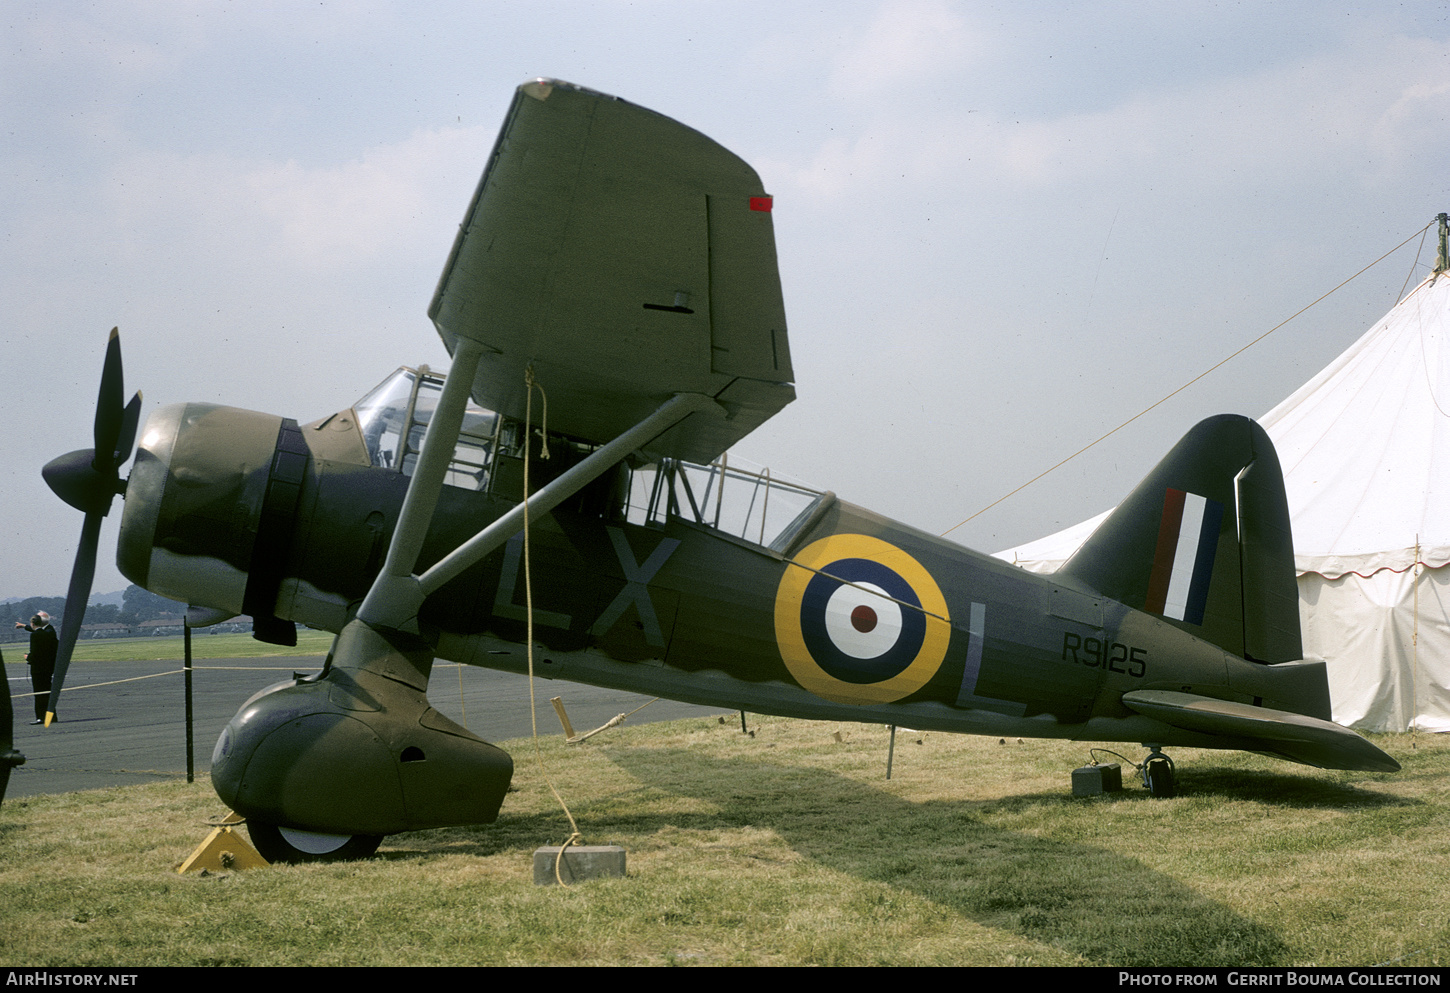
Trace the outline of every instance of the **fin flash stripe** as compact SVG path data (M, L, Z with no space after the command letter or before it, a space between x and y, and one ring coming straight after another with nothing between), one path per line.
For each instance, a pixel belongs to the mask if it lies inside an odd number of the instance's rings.
M1204 616L1223 515L1223 504L1200 495L1167 488L1145 606L1147 611L1194 624L1202 624Z

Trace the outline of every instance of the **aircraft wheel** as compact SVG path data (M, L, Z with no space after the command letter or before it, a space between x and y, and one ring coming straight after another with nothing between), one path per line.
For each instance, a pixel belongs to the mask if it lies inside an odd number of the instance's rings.
M317 833L248 819L247 827L253 846L270 863L296 863L342 861L366 858L374 853L382 841L382 836L364 835L338 835Z
M1145 763L1144 775L1145 784L1154 798L1167 798L1175 795L1175 780L1172 761L1160 754L1150 757Z

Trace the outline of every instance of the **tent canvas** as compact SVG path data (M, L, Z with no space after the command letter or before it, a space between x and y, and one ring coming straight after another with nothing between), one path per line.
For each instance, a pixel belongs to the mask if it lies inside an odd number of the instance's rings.
M1450 730L1450 274L1441 271L1429 277L1338 358L1259 420L1275 443L1282 467L1292 524L1306 657L1327 659L1334 721L1363 730ZM1052 535L996 554L1037 573L1055 571L1092 532L1104 515Z

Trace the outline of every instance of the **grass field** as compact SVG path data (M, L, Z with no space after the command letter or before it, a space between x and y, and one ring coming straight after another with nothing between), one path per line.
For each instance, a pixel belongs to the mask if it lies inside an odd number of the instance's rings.
M0 961L14 965L445 965L607 964L892 965L1440 965L1450 961L1450 739L1425 733L1376 737L1405 767L1395 775L1323 772L1245 754L1174 749L1183 796L1155 801L1135 782L1120 794L1080 800L1070 797L1069 772L1088 757L1084 744L899 732L893 779L885 780L886 728L750 717L754 738L708 718L617 729L576 748L549 738L541 750L588 843L625 846L629 876L562 889L532 886L532 851L564 840L569 826L538 776L531 742L511 742L518 773L497 825L393 835L370 861L182 877L173 872L223 810L206 783L173 783L10 800L0 810Z

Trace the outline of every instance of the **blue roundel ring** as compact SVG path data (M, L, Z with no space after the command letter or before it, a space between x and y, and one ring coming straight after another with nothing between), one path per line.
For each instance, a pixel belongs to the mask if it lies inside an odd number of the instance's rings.
M836 702L859 704L893 702L918 691L941 668L950 639L950 623L945 600L933 578L914 558L888 542L865 535L843 534L820 539L807 547L789 563L778 587L775 609L776 635L782 658L792 675L806 690Z

